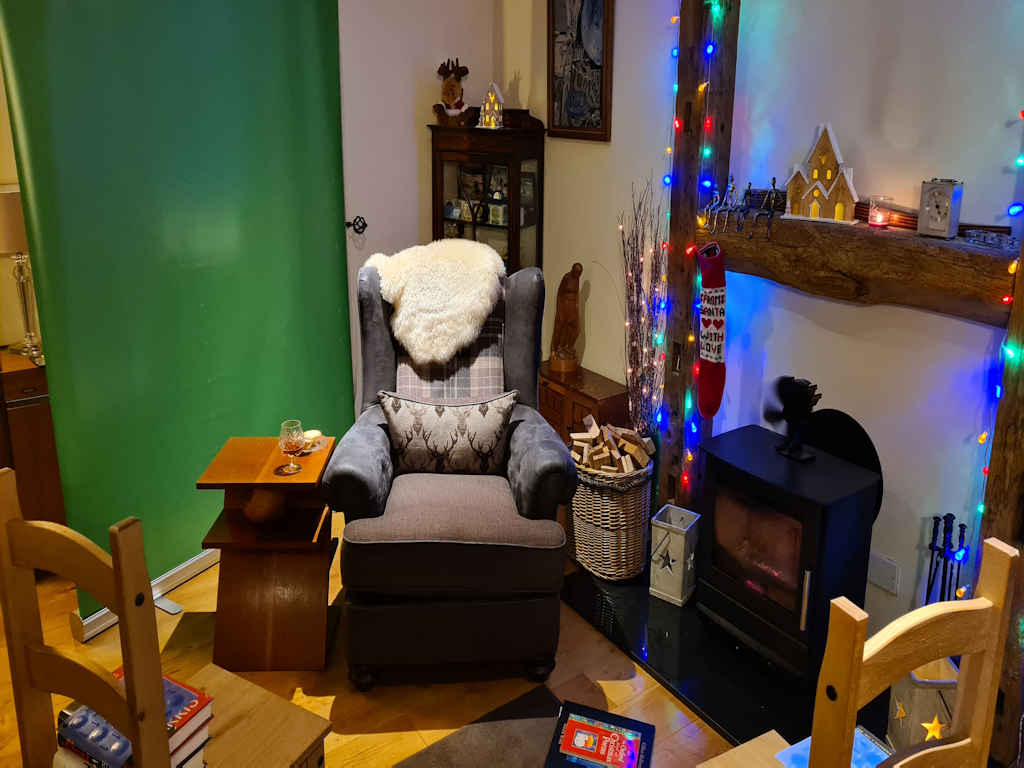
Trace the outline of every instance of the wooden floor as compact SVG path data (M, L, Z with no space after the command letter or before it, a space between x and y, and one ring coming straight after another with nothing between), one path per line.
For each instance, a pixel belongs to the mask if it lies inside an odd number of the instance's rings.
M457 672L466 680L454 683L409 681L405 684L382 684L366 694L358 693L349 681L339 632L330 656L330 666L323 672L272 672L246 673L241 676L332 721L333 729L326 739L327 766L390 766L531 689L535 685L522 679L490 680L486 669ZM546 685L559 697L652 723L656 726L655 766L694 766L726 750L730 745L578 615L563 604L560 645L555 669ZM185 679L211 661L218 570L215 566L167 595L185 608L177 617L157 611L164 674ZM117 626L81 645L71 638L66 614L77 607L75 591L65 580L49 575L38 582L45 642L89 657L112 671L121 663ZM0 766L21 764L5 640L0 633L4 651L0 655ZM341 588L339 566L336 558L331 575L332 600ZM54 697L55 713L68 701ZM340 536L342 524L338 514L334 534Z

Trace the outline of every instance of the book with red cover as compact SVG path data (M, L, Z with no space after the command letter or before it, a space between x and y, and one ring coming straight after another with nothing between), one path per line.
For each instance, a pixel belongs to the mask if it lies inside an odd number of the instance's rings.
M212 715L212 697L204 692L163 675L163 682L165 702L165 712L170 751L173 752L206 723ZM123 682L124 674L123 667L119 667L112 675Z
M591 768L649 768L652 758L655 729L652 725L581 705L570 701L564 701L544 768L574 768L581 765Z

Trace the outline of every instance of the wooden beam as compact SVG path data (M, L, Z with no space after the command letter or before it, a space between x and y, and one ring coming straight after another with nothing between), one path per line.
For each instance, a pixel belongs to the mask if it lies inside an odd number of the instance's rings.
M1019 352L1012 358L1004 356L1004 370L1002 380L1002 394L997 410L981 526L980 541L994 537L1024 552L1022 536L1022 505L1024 501L1024 379L1020 351L1024 349L1024 281L1016 280L1012 291L1013 299L1009 318L1007 346ZM1004 655L990 755L1004 765L1010 765L1017 756L1022 699L1022 653L1021 638L1024 631L1024 574L1020 558L1016 558L1013 567L1017 569L1010 622Z
M698 212L707 201L699 194L702 171L700 152L705 145L711 149L711 157L704 161L703 176L713 178L724 192L728 180L740 7L740 0L724 0L720 15L712 17L710 5L700 0L681 0L679 20L678 88L675 115L678 122L674 152L670 204L670 240L667 276L669 303L666 336L667 367L665 373L664 404L668 417L662 431L659 483L659 505L673 498L682 506L690 506L700 488L700 473L696 465L698 439L710 437L712 424L701 419L697 413L692 371L695 346L689 339L695 331L691 324L697 264L695 256L686 254L686 247L696 242L696 221ZM687 430L686 392L693 391L693 417L699 425L697 435L690 436L690 451L696 462L687 463ZM710 60L706 57L705 46L713 39L718 47ZM703 123L705 113L712 116L712 130L705 135ZM682 487L681 479L685 470L690 475L690 487ZM708 85L702 90L698 87L707 81Z
M814 295L867 304L888 304L928 310L1004 328L1010 319L1010 308L1002 299L1014 291L1014 277L1008 270L1016 255L963 241L926 238L904 229L875 230L860 224L853 225L775 218L772 225L770 242L766 242L764 221L760 221L753 239L748 239L753 217L748 214L745 229L737 233L733 223L723 232L697 231L698 244L716 239L722 246L728 271L760 276Z

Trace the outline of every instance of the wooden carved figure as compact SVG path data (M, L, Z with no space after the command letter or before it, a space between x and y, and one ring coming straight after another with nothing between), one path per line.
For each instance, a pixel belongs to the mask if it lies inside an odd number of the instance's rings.
M568 373L577 371L578 361L574 346L581 331L579 308L579 294L580 278L583 268L580 263L575 263L570 271L563 276L557 292L556 310L549 365L552 372Z
M821 123L818 128L817 136L806 161L801 165L795 166L787 182L787 218L797 218L852 223L854 218L854 207L859 198L853 184L853 169L844 165L832 127L827 123Z
M441 101L433 106L439 125L464 127L469 124L469 119L476 114L463 100L463 88L461 81L469 72L468 67L461 66L457 57L454 63L449 59L439 67L437 73L443 78L441 96Z

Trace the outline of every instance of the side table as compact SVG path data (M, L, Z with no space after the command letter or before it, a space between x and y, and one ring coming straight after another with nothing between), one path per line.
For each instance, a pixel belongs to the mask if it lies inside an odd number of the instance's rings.
M224 508L203 541L203 549L221 549L213 662L229 671L320 670L325 667L329 636L328 606L329 570L338 542L331 537L331 512L319 495L320 480L334 447L335 438L327 438L327 449L297 459L303 470L292 476L274 476L274 468L289 461L279 450L277 438L230 438L196 484L199 489L224 489ZM260 489L284 493L284 511L276 521L255 523L241 509L253 491Z

